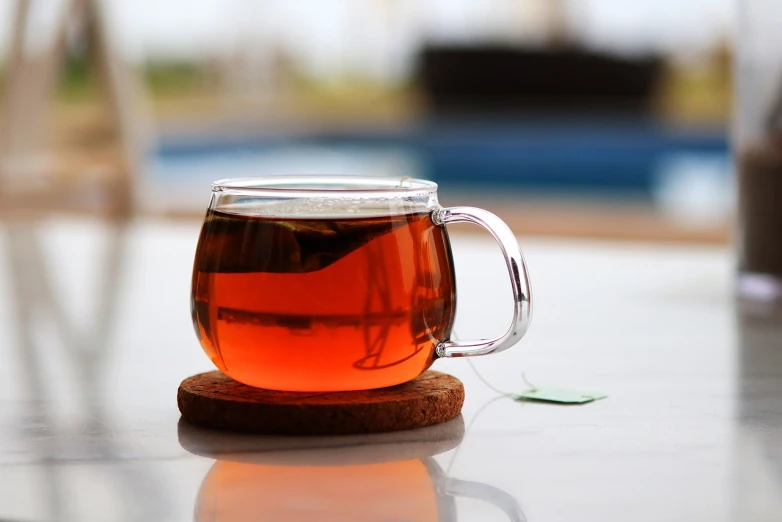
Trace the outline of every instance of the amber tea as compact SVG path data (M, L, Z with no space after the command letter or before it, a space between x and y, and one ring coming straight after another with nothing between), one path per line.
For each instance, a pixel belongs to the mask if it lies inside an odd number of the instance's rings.
M252 386L289 391L324 391L366 389L395 385L414 378L432 364L435 344L449 338L455 313L455 285L448 234L445 227L434 225L429 212L352 218L283 218L208 210L196 253L192 285L192 316L202 344L214 364L232 378Z
M213 183L210 202L196 251L193 274L191 308L195 331L204 350L218 368L237 381L256 387L293 392L320 392L362 390L392 386L416 379L437 358L480 356L501 352L515 345L526 333L531 317L532 303L527 268L514 233L498 216L474 207L440 207L435 183L421 179L382 177L289 175L221 180ZM460 340L451 338L456 302L453 263L447 227L451 223L472 223L492 234L506 263L512 296L512 320L501 336ZM478 268L470 276L482 277Z

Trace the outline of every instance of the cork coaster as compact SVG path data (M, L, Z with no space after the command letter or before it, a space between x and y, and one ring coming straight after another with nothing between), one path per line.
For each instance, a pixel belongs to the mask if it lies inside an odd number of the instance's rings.
M450 375L434 371L427 371L413 381L388 388L362 391L309 393L284 392L255 388L237 382L217 370L189 377L180 384L177 399L180 412L187 421L197 425L219 430L280 435L338 435L386 432L419 428L444 422L459 415L464 401L464 389L461 381Z

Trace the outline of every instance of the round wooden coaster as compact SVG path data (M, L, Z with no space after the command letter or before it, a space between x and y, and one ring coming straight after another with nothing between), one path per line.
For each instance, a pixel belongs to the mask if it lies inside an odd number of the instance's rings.
M217 371L190 376L180 384L177 399L180 412L185 419L194 424L220 430L283 435L330 435L386 432L424 427L444 422L459 415L464 401L464 389L462 383L455 377L436 371L427 371L413 381L388 388L362 391L310 393L284 392L255 388L240 383Z

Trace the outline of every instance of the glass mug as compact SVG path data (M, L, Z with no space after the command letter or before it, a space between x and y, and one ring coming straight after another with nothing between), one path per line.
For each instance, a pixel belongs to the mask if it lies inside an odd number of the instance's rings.
M191 310L195 330L204 350L218 368L233 379L254 387L285 391L308 392L363 390L392 386L412 380L428 368L436 358L484 355L508 349L524 336L532 314L528 273L518 243L506 224L486 210L465 207L443 208L438 204L436 184L425 180L330 176L281 176L217 181L212 186L212 195L196 250L192 283ZM457 341L450 338L456 309L455 277L449 239L445 223L470 222L485 227L498 242L508 267L513 295L513 322L503 335L490 339Z

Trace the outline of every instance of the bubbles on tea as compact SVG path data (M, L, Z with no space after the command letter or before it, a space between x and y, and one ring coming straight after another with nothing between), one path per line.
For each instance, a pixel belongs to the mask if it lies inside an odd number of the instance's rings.
M342 197L338 199L313 197L281 200L270 200L263 202L256 200L247 203L240 201L230 204L221 206L220 212L245 216L288 218L293 215L298 219L341 219L347 217L375 217L408 214L427 211L427 205L412 198L387 198L373 197L369 198L351 197Z

